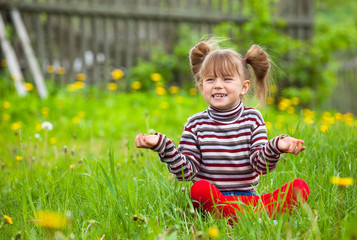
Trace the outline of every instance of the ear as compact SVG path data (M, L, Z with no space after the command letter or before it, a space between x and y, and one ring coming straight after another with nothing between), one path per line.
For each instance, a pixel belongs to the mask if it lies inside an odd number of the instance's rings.
M240 95L245 95L248 91L250 86L250 82L249 80L245 80L243 83L242 88Z

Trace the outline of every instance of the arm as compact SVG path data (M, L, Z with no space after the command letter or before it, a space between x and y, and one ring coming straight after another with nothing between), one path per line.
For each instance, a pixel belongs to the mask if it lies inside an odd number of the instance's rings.
M179 148L176 148L172 141L162 134L158 133L154 135L144 135L140 134L136 136L135 143L136 147L141 148L148 148L158 153L161 160L162 161L168 164L168 168L171 173L175 174L178 180L192 180L195 176L198 171L198 167L200 163L200 157L201 155L197 141L195 136L189 129L185 128L185 130L181 138Z

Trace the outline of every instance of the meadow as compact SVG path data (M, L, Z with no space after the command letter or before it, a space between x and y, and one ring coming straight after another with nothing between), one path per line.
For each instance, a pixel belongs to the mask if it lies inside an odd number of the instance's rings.
M266 193L295 178L302 178L308 183L311 193L308 202L291 215L283 215L277 218L276 225L269 217L252 213L231 225L224 219L219 219L193 210L188 195L192 182L179 182L170 173L154 152L134 148L134 140L137 133L163 132L177 144L187 118L196 112L205 110L207 105L198 93L179 90L174 92L144 93L139 92L125 93L110 90L86 89L73 91L69 88L60 89L53 96L41 101L34 92L21 99L13 90L3 89L0 100L1 131L0 144L0 163L1 167L0 190L0 239L239 239L353 239L357 236L356 225L357 190L353 182L356 178L357 162L357 121L351 113L308 109L301 107L298 99L280 99L278 104L274 105L271 98L267 107L260 107L268 127L268 138L284 134L303 139L307 149L299 155L283 155L277 168L261 178L257 193ZM247 98L247 106L256 106Z

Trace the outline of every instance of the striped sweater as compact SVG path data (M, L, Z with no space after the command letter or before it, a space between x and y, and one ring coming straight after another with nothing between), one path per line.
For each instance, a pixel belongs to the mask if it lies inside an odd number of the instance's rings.
M211 106L206 111L200 112L189 117L184 129L178 149L165 135L158 133L159 143L151 149L159 153L160 160L168 164L169 171L176 175L178 180L191 180L194 182L202 179L210 182L214 185L221 191L254 191L254 187L258 185L260 174L264 174L275 169L280 158L281 153L277 147L279 139L285 135L278 136L269 141L267 139L266 127L261 114L257 109L245 107L241 101L237 106L232 109L226 111L218 110Z

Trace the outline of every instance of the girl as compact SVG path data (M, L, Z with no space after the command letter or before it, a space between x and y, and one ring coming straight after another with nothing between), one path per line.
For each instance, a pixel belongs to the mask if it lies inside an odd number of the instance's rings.
M250 85L250 73L248 68L249 64L255 73L256 93L261 103L266 99L268 74L270 66L268 55L259 46L254 45L249 49L245 58L232 49L219 49L215 43L207 42L200 42L190 50L190 66L196 82L204 98L210 106L205 111L195 114L188 118L178 149L165 135L158 133L154 135L138 134L134 142L137 148L148 148L158 153L161 160L168 164L169 171L176 175L178 180L194 181L190 194L194 207L201 207L208 212L221 214L225 217L236 217L237 211L244 212L243 205L253 205L253 208L259 211L265 211L271 216L278 212L290 211L300 203L307 200L310 190L304 180L296 179L274 191L270 193L259 196L255 193L255 189L258 185L259 176L275 169L283 152L297 154L306 149L303 145L304 141L284 135L278 136L268 141L265 124L261 114L258 110L244 106L241 99L248 92Z

